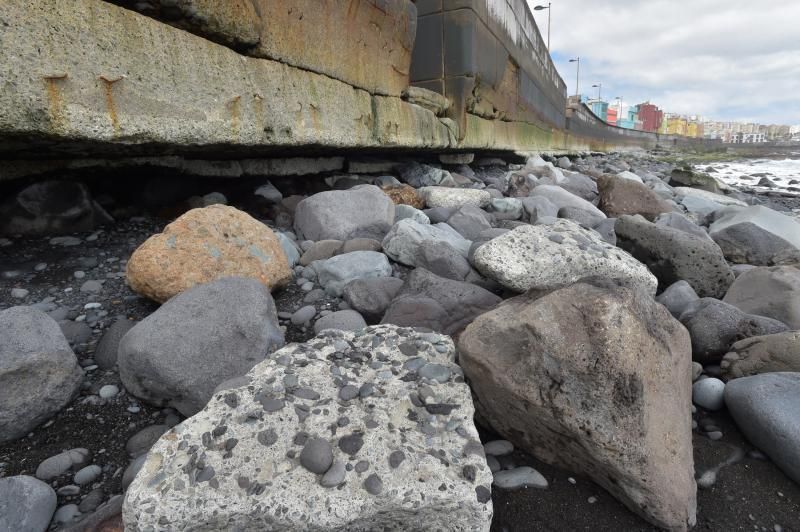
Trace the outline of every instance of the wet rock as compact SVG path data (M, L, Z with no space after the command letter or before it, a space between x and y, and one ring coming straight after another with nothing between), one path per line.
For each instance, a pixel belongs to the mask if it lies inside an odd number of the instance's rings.
M268 227L243 212L231 207L219 205L191 210L165 227L163 232L152 236L135 251L128 261L126 273L128 282L133 290L154 300L162 302L194 286L225 277L234 276L253 278L271 289L285 285L291 280L292 274L285 254L277 237Z
M539 297L534 292L515 297L477 318L459 337L459 361L472 386L479 414L499 434L541 460L586 473L637 514L660 527L682 531L694 523L696 503L690 420L691 392L690 340L686 331L662 306L654 302L649 293L598 280L595 285L580 282Z
M474 413L467 384L456 379L455 350L448 337L381 325L358 333L325 333L305 344L293 344L275 353L248 373L249 385L220 392L206 408L174 429L174 438L162 437L150 452L141 471L127 491L123 512L126 530L184 529L203 522L210 529L314 528L320 530L489 530L492 512L490 497L476 495L477 486L488 494L491 479L472 419ZM385 368L401 367L409 358L401 350L410 344L429 362L449 367L453 377L435 386L406 378L406 370L395 374ZM424 387L432 390L438 403L456 405L449 413L431 416L409 398L418 396ZM341 382L350 382L359 387L370 384L374 390L368 401L339 399ZM289 375L297 379L299 389L313 389L316 399L277 386ZM255 457L274 472L270 486L253 469ZM291 396L294 401L279 411L263 409L269 398L286 400ZM392 469L389 457L401 448L406 458ZM338 442L358 432L360 440L342 450ZM221 424L227 426L224 436L203 435ZM338 427L343 415L349 422L333 436L328 427ZM227 438L236 438L239 444L229 451L224 444ZM244 511L240 508L286 508L280 511ZM461 473L466 466L475 472L469 481ZM234 407L225 397L232 394L238 397ZM382 361L385 366L373 369L374 361ZM458 432L446 428L454 424L461 426ZM270 432L274 438L259 437ZM360 444L355 456L349 454Z
M118 363L123 384L130 393L157 406L172 406L187 416L191 416L205 405L217 385L230 378L243 375L258 362L262 361L268 352L283 345L284 337L280 329L274 302L266 286L253 279L229 277L196 287L170 300L128 332L120 343Z
M481 273L514 291L523 292L533 288L539 290L550 290L571 284L585 277L596 276L627 281L654 295L658 281L644 266L624 251L618 249L603 241L598 234L567 220L560 219L550 225L521 226L482 245L474 254L473 263Z
M78 392L84 374L76 358L58 324L44 313L31 307L12 307L0 312L0 403L0 444L20 438L59 412Z
M298 204L295 214L294 227L298 237L316 241L325 239L344 240L360 237L382 239L394 223L394 203L381 189L373 185L360 185L344 191L327 191L318 193L305 199Z

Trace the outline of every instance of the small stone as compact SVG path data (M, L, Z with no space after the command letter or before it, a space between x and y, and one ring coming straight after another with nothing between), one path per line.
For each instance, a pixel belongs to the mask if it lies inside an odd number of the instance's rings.
M60 524L69 524L75 521L81 514L76 504L68 504L58 508L53 516L53 522Z
M724 399L725 383L719 379L711 377L700 380L694 383L692 389L692 398L694 403L707 410L715 411L721 409L724 405Z
M114 385L105 385L99 389L98 395L102 398L106 399L114 397L119 393L119 388Z
M352 385L346 385L340 389L339 394L339 398L344 401L348 401L358 397L359 393L359 388Z
M22 299L26 298L29 294L29 292L27 289L17 288L13 288L11 291L11 296L16 299Z
M418 372L419 376L425 378L441 383L445 383L449 380L451 372L448 367L438 364L429 363L422 367Z
M84 271L78 270L73 274L76 279L81 279L85 278L86 275Z
M495 473L501 470L502 468L500 463L496 457L492 455L486 455L486 460L491 472Z
M320 483L323 487L334 487L339 485L344 481L346 473L345 464L337 459L323 476Z
M80 288L80 291L86 293L96 293L102 291L103 286L101 282L94 280L89 280L84 282Z
M514 447L512 443L506 440L496 440L488 442L484 445L484 451L486 455L499 456L503 456L511 454L514 450Z
M291 318L291 322L295 325L301 325L309 322L313 319L317 312L315 307L312 305L308 305L301 308L292 314Z
M331 467L333 460L333 455L331 446L328 441L321 438L311 438L306 443L300 455L300 464L309 471L316 474L324 474Z
M524 487L532 487L545 490L548 486L548 482L539 472L532 468L527 466L523 466L508 470L501 471L494 474L494 485L501 488L508 489L516 489Z
M381 492L383 488L383 484L380 478L377 474L373 473L367 477L363 484L364 489L369 493L373 495L377 495Z
M85 467L79 470L74 476L73 480L75 484L80 485L85 485L94 482L102 473L102 469L97 465L93 464Z
M389 462L391 469L395 469L400 466L405 459L405 454L401 450L397 450L392 452L389 456Z

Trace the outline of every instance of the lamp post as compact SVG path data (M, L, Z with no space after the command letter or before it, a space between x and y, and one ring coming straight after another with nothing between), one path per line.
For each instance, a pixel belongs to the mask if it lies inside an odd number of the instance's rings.
M534 7L534 11L548 10L548 16L547 37L547 46L548 52L550 49L550 38L551 16L551 2L548 2L548 6L538 5Z
M569 59L570 64L574 62L577 63L576 78L576 96L580 97L579 86L579 82L580 62L580 57L575 57L577 58Z
M596 83L598 84L594 84L593 83L592 88L598 88L598 100L601 100L602 83L600 82Z

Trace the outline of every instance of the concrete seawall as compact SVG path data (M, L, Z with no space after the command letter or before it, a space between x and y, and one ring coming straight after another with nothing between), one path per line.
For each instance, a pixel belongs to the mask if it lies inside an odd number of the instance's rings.
M334 153L349 150L381 150L570 152L650 148L662 142L654 134L608 133L607 127L584 119L582 111L568 118L558 115L565 89L550 60L523 2L500 3L475 0L467 11L448 9L448 1L436 12L425 2L327 2L295 1L239 0L230 3L190 0L169 3L174 11L166 12L157 0L141 2L89 0L5 0L0 6L0 158L8 160L0 180L25 175L21 169L46 159L161 156L234 159ZM461 17L486 31L463 31L455 41L475 52L486 38L496 52L493 58L468 55L460 79L473 82L490 63L498 66L495 78L481 85L485 98L458 103L446 89L444 105L430 105L436 94L407 89L414 66L410 49L415 45L414 58L428 52L431 33L417 29L417 7L423 21L432 14ZM141 14L118 4L140 6Z

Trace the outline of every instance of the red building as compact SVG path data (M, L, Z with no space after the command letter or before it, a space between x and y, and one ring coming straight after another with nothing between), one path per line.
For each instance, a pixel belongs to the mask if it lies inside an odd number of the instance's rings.
M618 113L618 109L610 106L609 107L607 111L607 118L606 122L611 125L616 125L617 123Z
M649 132L658 132L663 122L663 111L656 106L648 102L646 102L638 105L638 118L642 123L642 130Z

